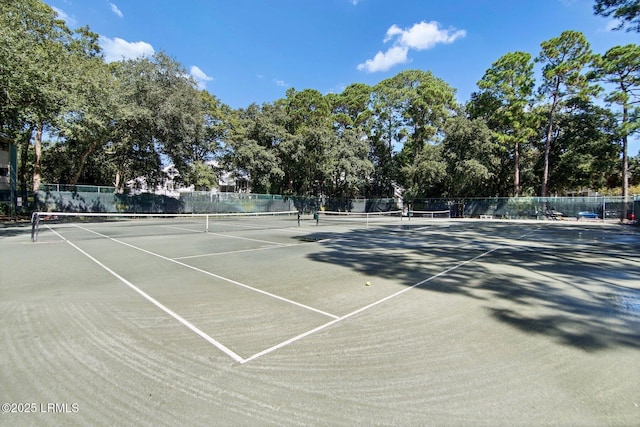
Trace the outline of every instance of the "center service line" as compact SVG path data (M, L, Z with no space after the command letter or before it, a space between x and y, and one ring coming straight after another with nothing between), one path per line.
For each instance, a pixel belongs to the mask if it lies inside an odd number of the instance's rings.
M285 246L289 246L289 244L282 243L263 240L231 235L226 234L211 232L207 231L206 234L218 236L227 238L244 240L270 244L273 245ZM170 226L164 226L162 227L192 232L191 233L202 233L199 231L182 227Z
M64 241L104 269L133 290L176 320L217 348L237 362L241 363L245 360L242 357L211 337L182 317L165 306L105 265L51 228L47 225L50 230Z
M347 319L385 302L413 289L459 268L499 249L496 247L468 260L454 266L419 282L411 286L396 292L383 298L342 316L311 330L294 337L281 343L253 355L239 362L243 364L265 355L315 333L341 321Z
M97 232L75 224L75 226L86 231L108 239L115 242L129 247L148 254L193 270L230 283L282 301L323 315L335 319L340 318L337 316L332 314L306 305L286 298L242 283L236 281L187 264L164 256L130 244L103 234Z
M255 354L239 362L244 364L270 353L277 350L324 329L356 315L385 302L413 289L475 261L500 249L500 247L495 247L467 260L430 277L418 282L411 286L396 292L388 296L367 305L306 332L291 338L276 345ZM518 237L520 239L534 232L533 230Z

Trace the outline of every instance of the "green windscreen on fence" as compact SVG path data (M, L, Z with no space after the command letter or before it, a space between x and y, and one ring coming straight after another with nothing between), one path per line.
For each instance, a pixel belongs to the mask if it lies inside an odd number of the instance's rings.
M50 183L37 192L37 204L34 210L64 212L145 213L208 213L300 211L304 213L311 213L323 210L339 212L389 212L399 210L406 216L411 212L447 212L446 217L455 218L547 219L567 218L632 219L637 218L640 211L640 196L627 199L620 197L503 197L481 198L439 198L404 200L400 198L346 198L304 197L240 193L186 192L167 194L139 193L127 194L116 193L114 187L98 187L82 186L68 187Z
M274 195L262 195L238 193L186 192L173 196L149 193L130 194L72 191L48 191L37 191L38 202L37 211L73 212L120 213L224 213L233 212L269 212L288 211L296 209L292 199Z
M414 200L409 203L412 210L437 211L435 210L449 209L452 217L463 217L467 218L486 217L512 219L545 219L550 217L557 218L590 218L619 219L628 218L634 211L634 202L620 197L515 197L511 198L477 198L443 199L430 199Z

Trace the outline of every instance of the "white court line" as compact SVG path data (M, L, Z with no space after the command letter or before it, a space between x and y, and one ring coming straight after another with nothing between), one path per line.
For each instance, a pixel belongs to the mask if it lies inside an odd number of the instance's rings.
M255 354L247 358L240 362L242 364L249 362L277 350L324 329L363 312L394 298L402 294L442 276L447 274L476 260L492 253L500 248L499 246L486 251L476 256L416 283L413 285L367 305L304 333L298 335ZM536 231L532 230L516 238L520 239Z
M403 289L367 305L340 317L311 330L264 350L249 357L239 363L243 364L279 349L337 323L370 309L426 283L444 275L493 252L500 248L496 247L472 258L456 265L439 273L421 281L409 287Z
M244 224L240 224L236 222L223 221L215 220L215 219L210 222L210 226L215 226L216 224L227 225L231 225L235 227L242 228L246 230L261 230L265 229L265 228L257 225ZM270 229L283 229L295 227L298 225L283 225L280 227L272 227L269 222L263 222L263 224L267 224L266 228ZM254 224L258 224L258 222L254 222ZM241 229L236 231L242 231Z
M226 234L210 232L207 232L207 234L237 239L250 241L262 243L265 243L273 245L288 246L289 244L282 243L276 242L244 237L230 235Z
M162 304L124 278L70 241L47 225L45 226L49 229L63 240L104 269L133 290L166 313L195 333L217 348L237 362L241 363L245 360L240 356L196 327L185 319Z
M333 320L259 352L247 358L243 358L210 337L127 281L78 247L61 236L56 231L52 230L57 235L122 281L140 294L175 318L239 363L244 364L282 348L349 318L368 310L422 285L462 267L498 250L501 247L495 247L480 254L410 286L360 308L340 317L326 313L329 317L333 317ZM76 225L76 227L124 245L195 270L265 294L269 293L211 273L137 247L83 227ZM291 302L296 305L300 304L272 294L275 298ZM537 230L532 230L516 238L521 239ZM314 311L319 310L304 306Z
M287 246L288 244L257 239L237 236L231 235L230 234L216 233L207 231L206 234L235 239L245 240L250 241L275 245ZM193 233L203 233L200 231L181 227L171 226L164 226L162 227L192 232Z
M76 224L75 226L86 231L108 239L115 242L129 247L148 254L182 266L204 274L230 283L279 300L335 319L339 317L329 313L309 306L289 299L239 282L184 263L147 250L97 232L86 228Z
M198 258L215 256L222 255L226 255L240 253L257 251L282 248L284 246L277 246L266 246L258 248L239 250L234 251L220 252L203 254L186 256L177 257L171 258L174 260L178 260Z
M227 255L248 252L267 250L286 248L296 246L315 244L326 240L320 240L316 242L309 242L290 244L274 246L266 246L258 248L238 250L234 251L219 252L213 253L186 256L171 258L177 260L198 258L214 256L223 255Z

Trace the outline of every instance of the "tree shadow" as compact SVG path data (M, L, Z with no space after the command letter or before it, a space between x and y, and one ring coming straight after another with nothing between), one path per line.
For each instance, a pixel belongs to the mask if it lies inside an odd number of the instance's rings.
M31 226L29 222L30 221L22 220L20 221L0 221L0 239L8 237L16 236L21 235L28 235L31 231Z
M44 211L92 213L184 213L184 202L166 195L146 193L136 194L124 194L70 191L46 191L37 192L38 209Z
M562 344L590 351L602 350L619 346L640 348L640 234L626 229L595 226L538 225L528 233L520 224L483 225L448 227L442 226L427 226L417 231L399 226L331 233L323 229L307 237L317 237L320 250L307 256L314 261L347 267L369 277L379 277L409 286L424 282L415 289L460 295L482 301L491 318L527 334L547 336Z

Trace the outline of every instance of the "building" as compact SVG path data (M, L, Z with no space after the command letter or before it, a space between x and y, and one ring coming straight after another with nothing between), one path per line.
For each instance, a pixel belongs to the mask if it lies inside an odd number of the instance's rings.
M189 186L183 186L178 184L179 171L172 165L168 165L163 168L164 179L155 188L151 188L147 183L145 177L140 177L127 182L127 186L131 192L146 192L165 195L174 197L178 197L181 192L192 192L195 190L193 185ZM206 190L215 193L225 193L229 192L236 193L250 193L249 177L245 172L241 171L230 172L221 169L215 161L207 162L216 173L218 182L216 186Z

